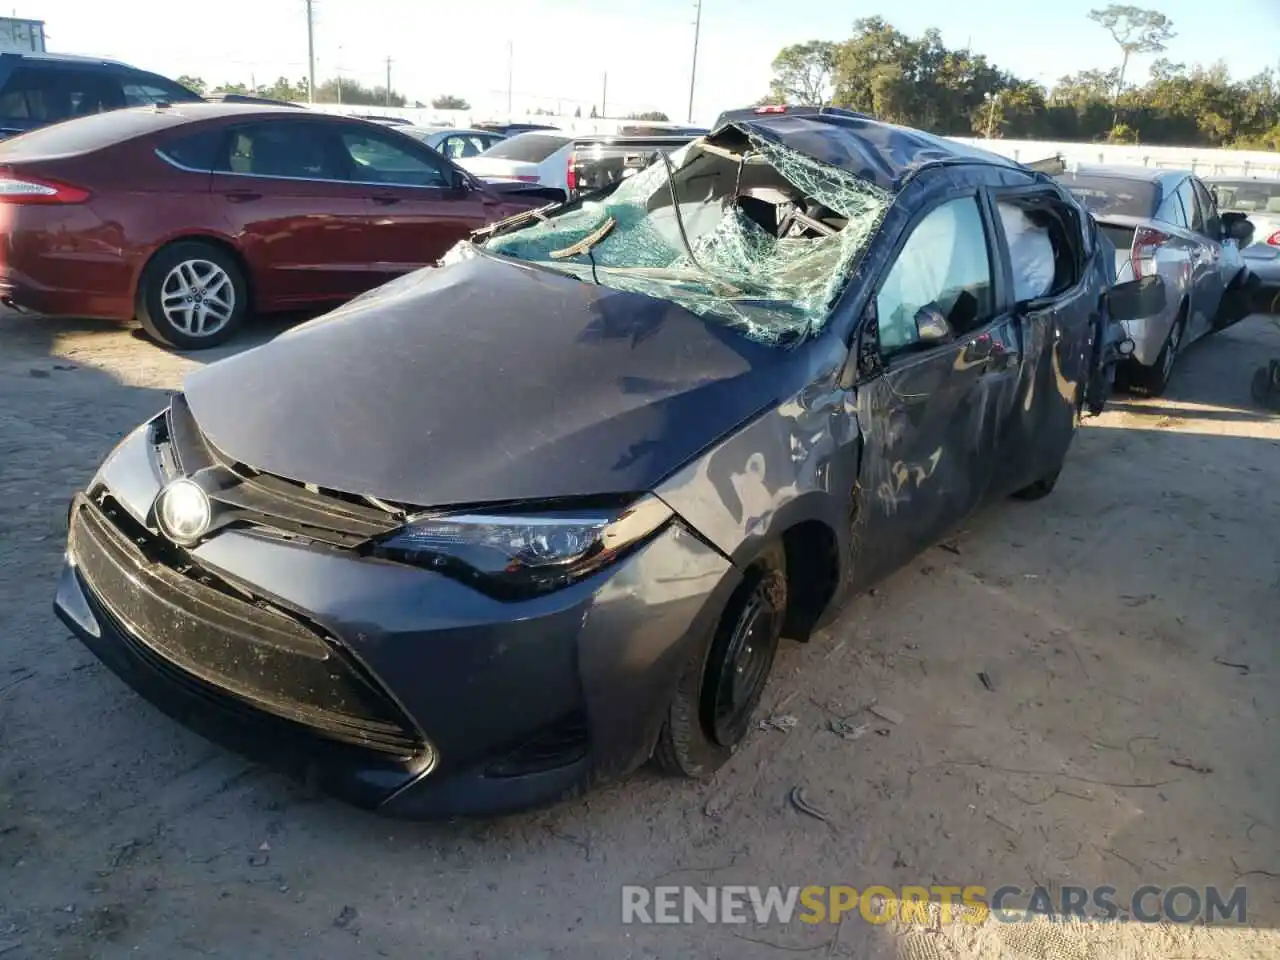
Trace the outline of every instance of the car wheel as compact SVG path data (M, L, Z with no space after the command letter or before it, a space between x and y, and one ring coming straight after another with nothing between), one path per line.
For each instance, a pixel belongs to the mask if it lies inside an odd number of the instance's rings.
M1140 368L1133 384L1140 392L1155 397L1162 395L1168 385L1176 359L1184 338L1187 322L1187 308L1184 303L1178 316L1154 365L1148 368Z
M725 763L745 737L765 688L777 650L786 611L785 553L779 544L755 562L727 604L708 647L699 646L683 670L654 751L654 761L663 772L686 777L706 777Z
M138 318L146 332L154 339L168 346L186 350L202 349L223 343L237 332L248 310L248 288L242 269L234 256L214 244L198 241L181 241L162 248L146 266L139 285Z
M1026 501L1032 501L1041 499L1051 494L1055 488L1060 469L1048 477L1040 479L1017 491L1013 494L1014 498Z

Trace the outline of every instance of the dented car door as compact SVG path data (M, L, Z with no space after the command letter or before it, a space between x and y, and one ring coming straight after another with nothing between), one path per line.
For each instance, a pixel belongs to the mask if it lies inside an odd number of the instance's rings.
M982 502L991 483L1021 367L1020 342L1012 315L1000 311L990 226L981 196L973 192L938 202L913 228L878 285L864 325L863 354L870 334L881 372L865 380L856 398L865 441L861 474L863 496L855 542L863 545L863 555L853 560L861 579L876 579L905 562L923 546L933 542Z
M1095 277L1089 274L1084 247L1087 229L1078 210L1057 191L1046 186L993 191L1002 256L1008 264L1008 281L1004 286L1023 346L1023 362L1005 424L1006 436L991 493L1001 497L1047 476L1063 459L1074 434L1091 366L1102 306Z

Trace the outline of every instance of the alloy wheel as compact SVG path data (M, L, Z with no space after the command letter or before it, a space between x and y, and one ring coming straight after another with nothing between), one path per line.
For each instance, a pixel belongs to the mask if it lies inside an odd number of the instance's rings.
M232 279L222 267L209 260L194 259L181 262L171 269L164 279L160 293L161 306L166 320L175 330L192 337L212 336L224 327L232 317L236 306L236 291Z

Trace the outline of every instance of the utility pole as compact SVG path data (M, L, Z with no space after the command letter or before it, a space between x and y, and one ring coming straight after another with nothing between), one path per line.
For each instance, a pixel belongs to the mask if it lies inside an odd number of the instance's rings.
M342 45L338 45L337 49L338 53L337 61L335 65L337 102L340 107L342 103Z
M607 116L607 70L603 75L603 82L601 106L600 114L602 119Z
M386 73L385 96L385 105L391 107L391 70L392 58L386 57Z
M508 79L507 96L508 120L513 119L513 41L509 40L508 49Z
M313 20L313 0L304 0L307 20L308 64L308 102L314 104L315 76L315 66Z
M691 69L688 114L688 123L693 123L694 105L694 94L696 81L697 59L700 34L700 27L702 0L696 0L696 8L695 29Z

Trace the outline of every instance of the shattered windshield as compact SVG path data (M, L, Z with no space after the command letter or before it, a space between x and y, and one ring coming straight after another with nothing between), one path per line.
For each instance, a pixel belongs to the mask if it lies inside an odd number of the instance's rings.
M489 252L536 263L606 287L672 300L694 312L727 320L756 339L774 343L815 332L825 323L829 308L873 235L892 199L888 192L849 173L760 138L739 133L710 142L697 141L670 156L671 168L661 160L622 184L603 201L585 203L562 214L489 240L483 247Z

